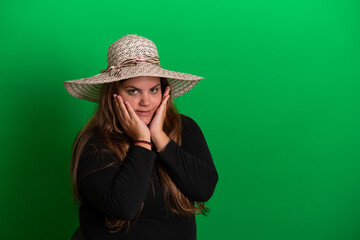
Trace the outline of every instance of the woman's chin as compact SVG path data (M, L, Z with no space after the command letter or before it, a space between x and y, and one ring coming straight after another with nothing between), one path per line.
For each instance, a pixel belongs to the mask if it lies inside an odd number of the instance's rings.
M139 116L140 120L146 125L149 125L151 123L153 115L149 116Z
M141 118L141 119L145 125L149 125L151 121L151 119L147 118Z

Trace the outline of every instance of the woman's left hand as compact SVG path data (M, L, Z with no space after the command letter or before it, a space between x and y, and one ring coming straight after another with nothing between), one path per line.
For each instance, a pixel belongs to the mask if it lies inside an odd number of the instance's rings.
M167 103L170 97L169 92L170 94L170 88L171 87L167 86L164 92L161 103L156 111L155 115L152 120L149 126L150 134L151 134L151 138L157 148L156 144L157 146L160 142L160 144L165 141L166 142L168 138L164 132L163 130L163 126L166 115L166 111Z

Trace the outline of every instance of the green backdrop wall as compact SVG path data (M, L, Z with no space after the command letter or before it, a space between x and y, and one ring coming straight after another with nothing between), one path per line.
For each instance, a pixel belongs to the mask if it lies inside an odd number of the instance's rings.
M162 66L166 69L194 74L206 77L191 91L175 101L179 110L197 121L205 135L219 174L219 181L213 197L209 201L210 213L209 217L197 216L198 239L220 239L267 240L271 239L346 240L360 239L360 106L360 32L360 2L356 0L321 0L189 1L68 1L8 1L0 1L1 102L0 229L2 239L69 239L78 225L77 209L72 200L68 170L72 144L77 133L93 113L96 104L74 98L65 91L63 81L93 76L106 67L107 46L125 34L137 34L151 39L157 44Z

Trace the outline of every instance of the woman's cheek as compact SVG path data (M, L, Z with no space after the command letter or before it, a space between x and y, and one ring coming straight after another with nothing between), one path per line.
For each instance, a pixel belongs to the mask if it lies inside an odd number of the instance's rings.
M160 106L162 98L161 94L157 101L157 108Z
M133 99L125 97L124 100L124 102L128 102L134 111L135 109L136 111L136 105L134 101L133 100Z

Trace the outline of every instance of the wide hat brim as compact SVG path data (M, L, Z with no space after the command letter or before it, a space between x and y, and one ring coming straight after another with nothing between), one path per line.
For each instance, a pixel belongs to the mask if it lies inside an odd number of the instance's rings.
M167 78L170 85L172 98L175 98L180 96L191 90L203 77L198 76L186 73L177 72L164 69L157 65L146 63L141 63L135 66L123 67L115 76L108 72L101 73L88 78L76 79L78 80L65 81L64 84L67 91L73 96L80 99L84 99L96 103L100 103L101 88L104 83L109 83L123 80L135 77L146 76L160 77Z

